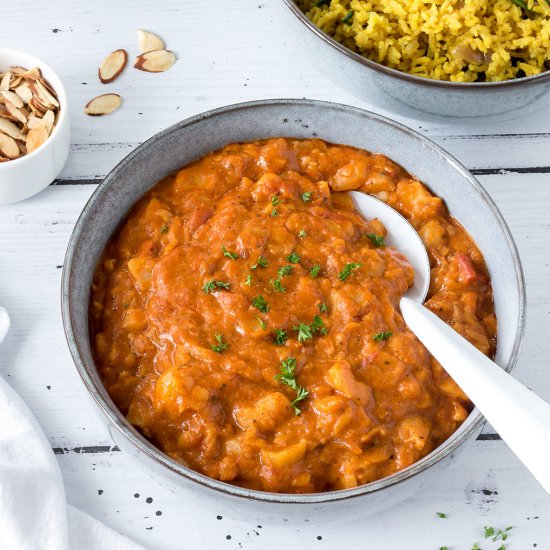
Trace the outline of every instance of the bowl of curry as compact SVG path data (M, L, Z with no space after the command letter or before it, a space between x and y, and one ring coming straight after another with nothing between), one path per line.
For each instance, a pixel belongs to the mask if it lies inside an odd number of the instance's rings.
M514 366L523 330L524 290L520 264L513 241L496 207L473 177L444 151L414 132L387 119L350 107L305 100L276 100L230 106L177 124L143 144L109 174L87 204L71 238L63 273L63 316L69 347L86 386L109 421L115 442L142 458L172 485L188 487L207 499L214 492L225 496L234 509L260 506L286 514L308 515L348 508L346 515L375 512L415 492L480 431L482 419L466 396L405 325L398 308L399 299L413 283L413 270L405 256L385 243L386 231L380 220L362 218L346 191L355 190L372 194L400 212L417 229L427 248L432 268L427 306L507 371ZM359 496L370 505L357 507Z

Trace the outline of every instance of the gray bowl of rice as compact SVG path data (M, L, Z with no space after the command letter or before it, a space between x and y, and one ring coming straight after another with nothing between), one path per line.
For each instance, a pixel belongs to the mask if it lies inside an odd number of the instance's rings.
M550 105L550 2L543 0L443 0L434 3L421 0L283 0L281 4L300 51L308 56L309 60L341 87L361 98L398 114L415 118L477 119L484 117L512 118Z

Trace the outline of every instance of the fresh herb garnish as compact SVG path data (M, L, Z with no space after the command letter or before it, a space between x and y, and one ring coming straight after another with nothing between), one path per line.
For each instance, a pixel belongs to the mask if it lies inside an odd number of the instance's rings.
M298 341L302 343L303 342L309 339L313 338L313 334L309 324L301 323L297 326L293 326L293 330L298 332Z
M446 546L442 546L438 549L441 550L448 550L448 547Z
M261 256L259 256L256 264L255 264L250 268L253 270L259 267L265 268L268 267L268 263L269 263L267 259Z
M342 281L346 280L352 272L352 271L361 267L362 267L362 263L347 263L339 274L338 279Z
M169 225L167 224L165 224L160 228L160 232L162 235L167 234L169 229Z
M295 264L299 263L301 258L300 259L300 255L296 252L292 252L291 254L286 257L286 258L290 263Z
M227 290L230 288L230 284L231 283L222 281L210 280L204 284L202 288L205 294L211 293L214 292L219 289L223 289Z
M316 7L320 7L324 5L325 5L329 6L331 1L332 0L317 0L316 4Z
M393 331L385 331L373 335L373 340L377 342L380 342L388 339L393 335ZM441 516L439 517L445 517L439 514L441 514L442 513L437 514Z
M307 236L307 232L303 229L299 231L298 236L300 238L305 238Z
M372 233L368 234L367 233L367 238L377 247L385 247L386 245L385 240L384 242L384 237L376 235L377 234Z
M271 213L271 217L277 217L279 214L277 210L275 209L273 209Z
M446 514L441 512L437 512L437 515L441 518L447 519L447 515Z
M310 274L312 278L317 278L318 274L320 273L321 267L319 264L314 264L310 270Z
M238 258L238 254L231 252L226 249L225 245L222 245L222 251L224 256L230 258L231 260L235 260Z
M280 267L277 272L278 276L281 278L292 274L294 267L291 265L287 265Z
M354 10L349 10L342 20L342 23L347 24L345 25L351 26L352 23L351 20L354 14Z
M259 317L257 315L256 318L259 322L262 329L265 330L267 326L265 321Z
M252 275L250 274L248 274L245 280L245 282L244 284L248 286L251 286L252 280Z
M296 392L296 397L291 403L296 415L299 415L302 411L298 408L297 403L305 399L309 394L308 390L298 385L295 373L296 361L293 357L289 357L286 361L282 360L280 370L282 371L274 377L277 381L290 387Z
M281 202L280 198L276 195L275 195L271 197L271 202L272 206L276 207L277 206L280 204L281 204Z
M481 548L478 544L477 542L475 543L473 544L475 545L473 545L471 550L481 550Z
M280 328L276 328L274 332L275 335L274 340L275 344L280 345L285 345L286 342L288 338L287 332L284 329Z
M312 193L310 192L305 192L301 195L302 200L306 203L310 201L311 199Z
M282 292L280 293L286 292L286 289L282 284L280 279L270 279L270 282L276 292Z
M252 306L260 311L266 314L269 310L269 306L265 300L262 295L257 295L252 301Z
M512 529L511 525L510 527L508 527L503 530L499 530L492 539L493 542L496 542L499 538L503 541L507 540L508 536L508 531ZM492 535L493 533L494 535L494 529L493 531Z
M215 340L219 343L217 344L212 344L211 347L213 351L220 354L224 352L229 346L230 345L224 342L223 341L223 334L219 333L215 333Z
M301 410L297 405L297 403L307 398L309 394L309 391L303 387L300 386L297 391L297 396L291 403L296 415L297 415L301 414Z
M484 534L485 538L488 538L493 536L495 532L494 528L492 527L485 526L484 529Z
M321 317L316 315L315 314L313 322L310 326L310 328L313 333L318 332L318 333L323 335L327 334L327 330Z
M317 306L318 309L320 313L326 313L328 310L327 304L325 303L319 303Z
M522 0L512 0L512 2L521 8L526 11L531 11L526 3Z

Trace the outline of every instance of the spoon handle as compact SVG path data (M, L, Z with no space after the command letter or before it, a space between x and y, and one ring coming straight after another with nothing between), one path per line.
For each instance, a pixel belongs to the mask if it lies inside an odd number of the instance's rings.
M474 403L503 439L539 482L548 493L550 493L550 405L502 369L425 307L405 297L400 302L401 313L408 326Z

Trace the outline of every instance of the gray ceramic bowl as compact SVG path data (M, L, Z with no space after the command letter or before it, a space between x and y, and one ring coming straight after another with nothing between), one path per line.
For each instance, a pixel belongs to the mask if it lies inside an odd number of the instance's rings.
M330 37L314 25L297 6L294 0L279 0L282 18L294 41L295 49L301 52L334 83L359 97L398 114L414 118L425 119L444 117L448 122L453 118L475 122L480 117L494 117L501 114L500 119L515 117L542 108L550 103L550 70L534 76L500 82L459 83L433 80L404 73L369 60L350 50Z
M405 127L380 116L353 107L317 101L284 99L245 103L214 110L183 121L159 133L134 150L106 177L87 203L73 231L64 263L62 286L62 312L66 336L73 359L88 391L109 425L112 436L118 446L141 460L157 479L168 483L172 490L182 490L186 498L203 498L218 510L225 506L226 513L261 518L325 521L363 516L383 509L416 492L451 462L453 456L480 432L484 419L475 409L456 433L442 445L416 464L392 476L354 489L307 495L277 494L247 490L208 478L175 462L152 445L132 427L118 410L103 387L91 354L88 318L88 310L93 272L108 240L137 200L162 178L206 154L227 144L277 136L304 138L316 136L335 143L346 144L385 154L417 176L446 201L451 212L468 230L484 253L493 282L496 311L499 319L497 361L509 372L516 362L524 325L524 284L518 255L510 233L493 202L472 175L453 158L432 142Z

